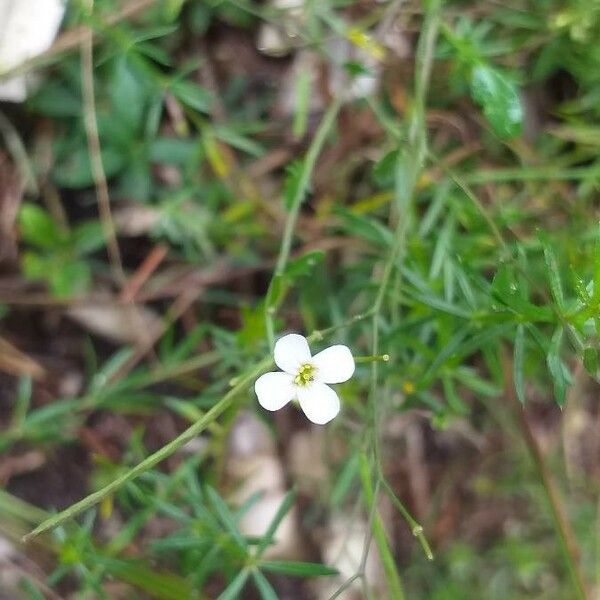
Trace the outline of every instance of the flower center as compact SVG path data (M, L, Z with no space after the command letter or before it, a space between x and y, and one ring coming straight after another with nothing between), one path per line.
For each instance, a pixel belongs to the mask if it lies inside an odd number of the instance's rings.
M304 363L299 369L297 374L294 378L294 383L299 386L306 386L314 380L314 375L317 369L312 365L308 363Z

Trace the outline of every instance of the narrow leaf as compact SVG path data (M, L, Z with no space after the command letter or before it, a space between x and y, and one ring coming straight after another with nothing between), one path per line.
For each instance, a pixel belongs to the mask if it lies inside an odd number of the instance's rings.
M518 399L523 405L526 399L525 395L524 378L524 353L525 335L524 324L518 324L517 329L514 346L513 367L513 375L515 390Z
M553 298L562 313L564 309L564 298L559 270L558 267L558 262L554 251L548 240L542 240L546 271L546 275L548 279Z
M560 352L562 344L564 330L560 325L556 330L551 341L547 356L547 366L553 381L555 400L560 407L564 406L566 398L566 391L571 381L570 373L560 358Z
M218 596L217 600L236 600L241 597L239 594L243 588L248 578L249 574L248 570L244 569L236 576L225 590Z
M262 600L278 600L277 595L273 588L265 576L259 571L253 571L253 578L256 586L261 596Z
M302 577L327 576L338 575L338 570L332 567L316 563L288 561L264 561L259 564L261 569L275 573L283 574Z
M273 537L281 522L292 507L296 496L295 491L291 490L287 494L279 507L266 532L259 544L257 550L257 556L261 555L267 547L267 546L273 542Z
M211 487L207 486L206 490L209 501L213 509L217 514L222 524L238 546L244 550L247 550L247 543L239 532L235 521L229 509L219 494Z

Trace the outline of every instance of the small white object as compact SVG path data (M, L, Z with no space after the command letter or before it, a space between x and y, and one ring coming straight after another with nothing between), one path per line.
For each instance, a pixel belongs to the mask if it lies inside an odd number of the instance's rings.
M0 73L5 72L42 53L50 47L56 35L63 17L65 9L66 0L0 0ZM21 102L26 99L31 77L22 74L5 81L0 81L0 99L15 102Z
M273 372L262 375L255 383L255 391L262 407L271 411L278 410L293 400L298 400L301 408L309 420L316 424L325 424L332 420L340 411L340 403L338 395L328 384L341 383L351 378L355 369L355 363L349 348L343 345L333 345L312 357L306 337L296 334L289 334L278 340L274 349L274 358L276 365L284 372Z

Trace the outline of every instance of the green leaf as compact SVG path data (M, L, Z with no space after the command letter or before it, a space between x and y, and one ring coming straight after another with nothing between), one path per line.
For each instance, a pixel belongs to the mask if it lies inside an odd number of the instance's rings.
M256 586L261 596L262 600L278 600L277 594L265 576L259 571L253 571L253 578Z
M594 377L597 375L599 362L597 349L593 347L585 347L583 355L583 363L586 370L590 375Z
M150 165L146 156L140 155L134 158L119 177L119 196L126 198L131 198L143 202L147 202L152 194L152 176L150 170Z
M31 580L27 578L21 578L19 582L19 586L27 595L28 600L45 600L45 596L38 590Z
M506 264L500 266L493 280L492 287L493 295L500 300L509 308L524 319L531 321L553 322L553 311L548 307L542 307L534 305L526 298L522 284L515 276L514 268Z
M113 118L116 118L120 126L131 132L137 132L141 131L144 120L145 111L148 100L148 88L141 78L141 74L133 65L126 55L120 55L115 62L111 80L108 87L112 108Z
M373 177L376 183L381 187L392 187L395 181L397 168L400 152L398 149L394 149L383 156L375 165L373 169Z
M564 298L559 270L556 255L546 236L542 236L543 252L544 254L546 275L548 279L552 295L560 312L564 312Z
M515 390L518 399L523 405L526 399L524 381L524 371L525 329L523 324L519 324L517 327L514 346L513 361L513 375Z
M214 128L215 136L230 146L255 157L260 157L265 154L265 150L263 146L235 129L231 124L217 124Z
M243 588L247 580L250 572L246 569L244 569L236 576L225 590L218 596L217 600L237 600L241 597L239 594Z
M86 254L94 252L104 246L105 242L104 232L101 223L98 221L88 221L77 226L72 233L72 238L73 244L78 253L82 254Z
M172 82L171 90L176 97L185 105L198 111L206 114L210 114L213 100L212 95L209 91L193 82L185 80Z
M256 556L260 556L264 552L268 545L272 543L274 535L281 522L292 507L295 500L296 494L294 490L290 490L286 495L278 509L268 528L257 547Z
M49 276L49 281L52 292L56 297L65 298L87 291L89 289L91 280L91 273L89 265L85 262L81 261L74 261L65 263L53 270Z
M53 177L55 182L61 187L78 189L79 188L91 187L94 183L87 147L83 144L72 151L67 150L62 161L59 161L53 171ZM105 174L109 178L121 171L124 167L126 162L122 154L116 150L109 147L103 147L101 155Z
M337 575L339 571L332 567L316 563L287 561L263 561L259 563L259 568L275 573L302 577L327 576Z
M346 462L336 479L334 486L331 493L331 504L335 507L339 507L351 488L352 484L358 476L359 461L359 457L358 453L354 453Z
M177 575L160 571L144 566L141 562L111 558L100 557L95 560L105 569L107 574L132 585L141 590L145 591L149 596L158 600L177 600L193 597L190 582Z
M565 364L561 361L560 354L564 331L561 325L555 331L552 337L549 349L547 355L547 366L553 381L555 400L560 407L563 407L566 399L566 392L568 387L571 383L571 375Z
M500 137L505 138L515 137L521 133L523 118L523 110L516 85L498 70L488 65L478 63L473 70L471 80L471 93L474 100L481 106L486 117L494 130Z
M292 129L293 135L296 139L300 139L305 135L306 131L310 106L311 74L309 69L303 69L298 73L295 85L295 109Z
M318 250L309 252L298 258L290 261L287 265L285 272L286 277L293 281L302 276L307 276L312 274L316 265L323 260L325 253L321 250Z
M376 498L372 483L372 470L367 457L362 451L359 461L359 470L362 487L362 493L365 503L367 511L372 512L373 516L371 525L374 539L380 555L391 598L404 598L401 581L398 572L396 562L392 553L390 545L382 519L376 505Z
M380 222L374 219L371 219L363 215L358 215L343 207L338 207L335 212L342 220L342 226L347 233L353 236L362 238L374 245L386 248L392 247L393 235L391 231Z
M38 205L30 203L24 203L21 208L19 215L19 225L21 235L24 241L37 247L47 249L59 246L66 236L60 231L48 213L43 208Z
M37 94L28 102L28 106L34 111L53 118L63 118L76 117L80 114L82 105L81 99L74 94L64 83L58 82L46 81Z
M291 210L294 202L300 190L299 189L302 184L302 179L304 166L304 162L302 159L298 159L289 164L286 168L286 176L283 189L284 204L287 210ZM306 191L304 191L302 195L306 196Z
M158 137L150 142L149 151L149 159L154 162L176 165L184 165L199 151L200 143L195 140L170 137Z
M44 279L48 272L49 260L35 252L24 252L23 254L21 263L23 272L26 278L35 280L36 279Z
M246 541L241 535L232 514L224 501L214 488L207 486L206 489L207 496L212 507L218 516L220 521L232 538L240 548L246 551L248 547Z
M600 223L596 228L597 230L596 235L596 239L594 251L593 280L593 298L594 302L600 301Z

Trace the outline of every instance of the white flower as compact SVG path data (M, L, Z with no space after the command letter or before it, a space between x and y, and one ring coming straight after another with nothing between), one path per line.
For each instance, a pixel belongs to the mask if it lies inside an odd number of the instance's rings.
M262 375L255 383L255 392L262 407L271 411L278 410L293 400L298 400L301 408L309 420L317 424L325 424L334 418L340 411L340 403L337 393L327 385L347 381L354 374L355 364L349 348L343 345L334 345L312 356L306 338L297 334L289 334L278 340L274 349L274 361L283 372L270 372Z

